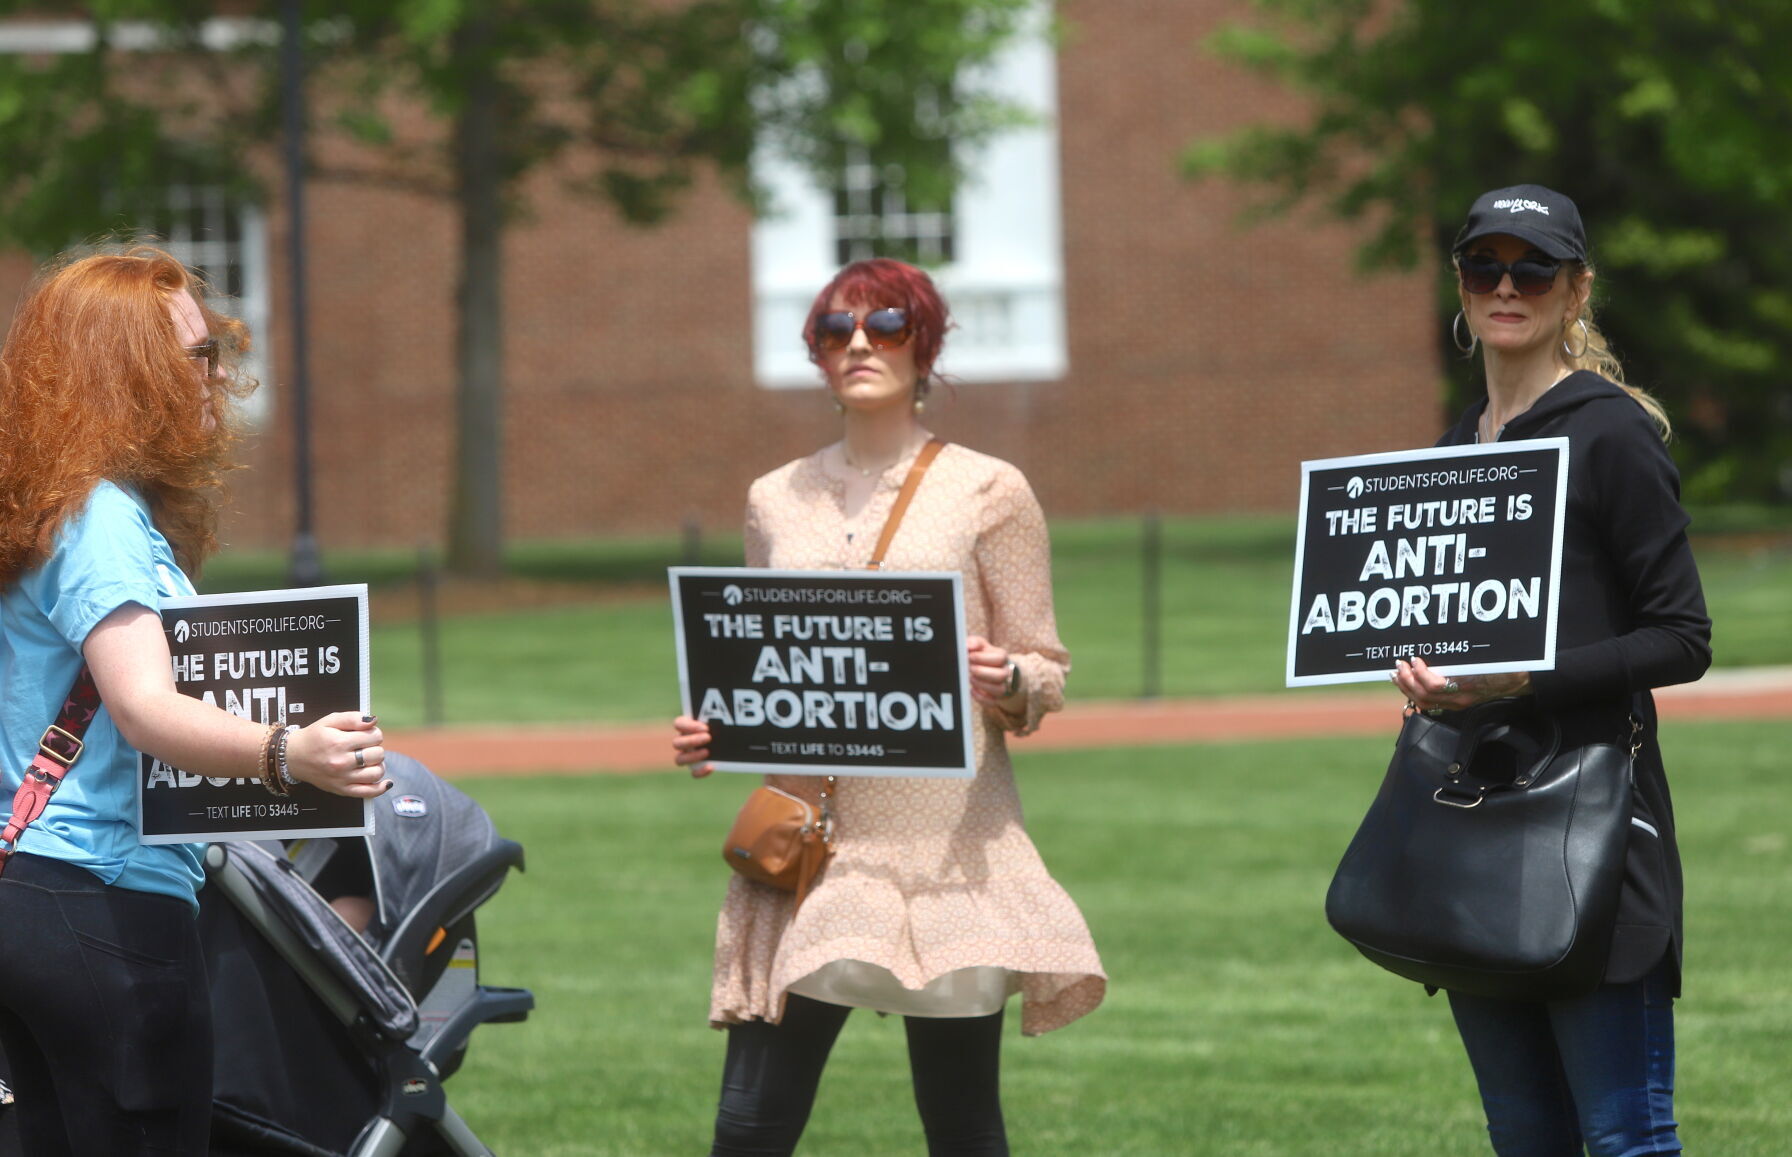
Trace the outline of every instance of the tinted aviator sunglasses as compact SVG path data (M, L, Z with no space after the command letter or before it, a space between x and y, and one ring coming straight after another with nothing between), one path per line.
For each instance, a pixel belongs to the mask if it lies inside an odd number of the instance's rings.
M897 308L884 308L870 312L860 321L853 312L839 311L824 313L817 318L814 329L814 341L819 350L833 352L849 347L856 330L862 328L872 349L881 351L903 346L911 338L911 324L905 311Z
M1526 258L1507 264L1488 256L1462 255L1457 262L1461 284L1467 292L1478 295L1494 292L1509 271L1515 288L1521 295L1538 296L1550 293L1562 264L1550 259Z

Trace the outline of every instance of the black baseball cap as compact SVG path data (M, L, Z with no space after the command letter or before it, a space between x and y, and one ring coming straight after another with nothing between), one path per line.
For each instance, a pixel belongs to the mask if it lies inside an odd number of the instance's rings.
M1479 237L1495 234L1506 234L1528 241L1549 256L1558 260L1587 261L1587 242L1578 209L1569 197L1539 185L1527 184L1498 189L1482 194L1474 203L1451 251L1458 254Z

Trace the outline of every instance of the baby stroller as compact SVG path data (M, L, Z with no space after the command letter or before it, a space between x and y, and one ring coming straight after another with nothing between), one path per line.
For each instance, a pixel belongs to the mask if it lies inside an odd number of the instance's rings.
M535 1003L530 991L480 985L474 913L502 884L510 868L523 868L522 846L500 837L480 806L410 758L392 752L385 765L394 788L375 802L376 833L364 839L211 845L207 858L208 885L201 893L200 927L211 981L216 1044L212 1146L213 1157L489 1157L490 1152L446 1101L442 1083L458 1069L472 1031L482 1023L523 1021ZM372 912L359 934L329 902L346 893Z

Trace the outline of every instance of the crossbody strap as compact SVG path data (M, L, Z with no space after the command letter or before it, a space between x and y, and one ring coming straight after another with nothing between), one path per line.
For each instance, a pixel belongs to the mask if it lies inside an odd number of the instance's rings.
M40 737L37 755L33 758L13 799L11 816L0 835L0 873L26 828L42 814L50 799L84 748L83 736L101 705L100 695L87 665L83 663L56 720Z
M947 443L936 436L924 445L917 454L883 527L867 569L882 570L889 548L904 516L928 468Z

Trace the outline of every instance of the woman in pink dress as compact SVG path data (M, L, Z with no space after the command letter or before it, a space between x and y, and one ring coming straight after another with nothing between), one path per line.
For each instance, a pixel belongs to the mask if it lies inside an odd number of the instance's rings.
M917 1102L932 1157L987 1157L1008 1154L998 1092L1001 1025L1008 996L1022 995L1022 1033L1034 1035L1061 1027L1096 1008L1105 994L1106 976L1081 912L1046 870L1025 829L1004 733L1027 734L1062 703L1068 659L1054 623L1046 521L1022 473L1006 463L950 443L928 469L884 560L889 570L958 571L963 577L976 768L974 779L849 778L833 792L837 851L798 910L792 894L734 877L720 912L710 1019L729 1037L712 1157L791 1154L806 1123L828 1052L853 1007L904 1015ZM896 260L874 259L848 265L816 296L803 337L844 419L843 439L759 478L750 489L744 533L747 565L788 569L864 568L909 468L932 435L918 421L948 323L946 305L925 273ZM708 724L685 716L676 721L675 762L707 776ZM775 775L766 782L814 802L825 783L819 776Z

